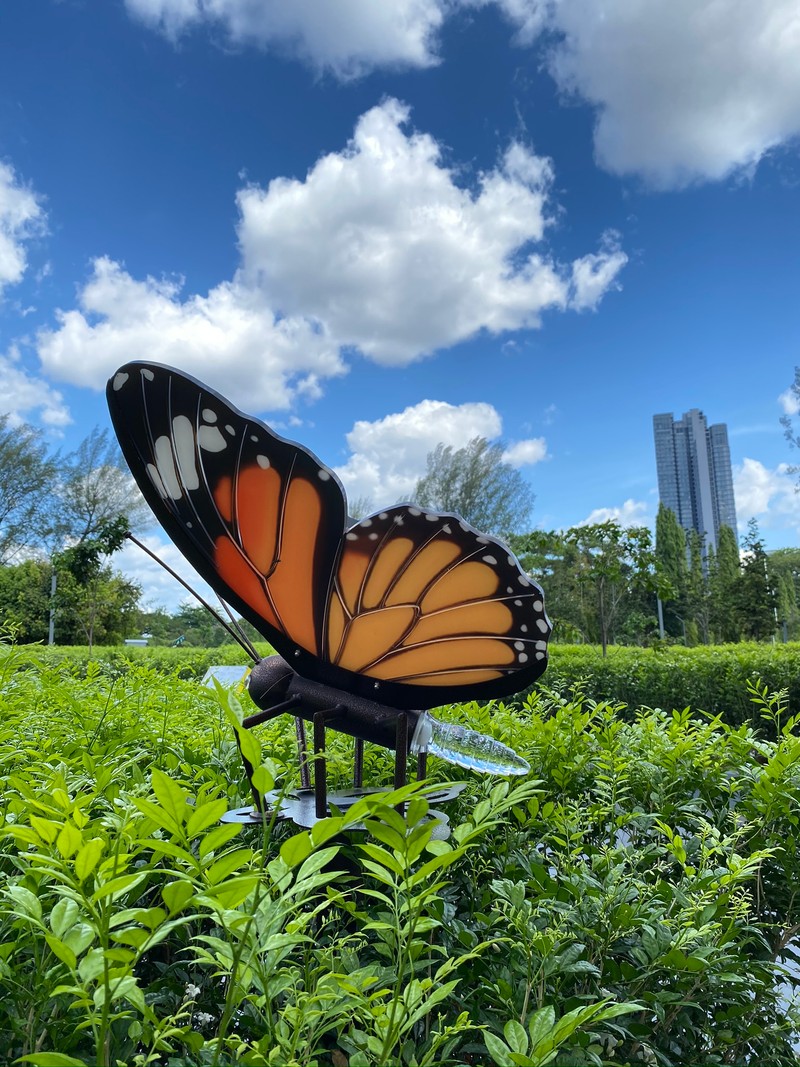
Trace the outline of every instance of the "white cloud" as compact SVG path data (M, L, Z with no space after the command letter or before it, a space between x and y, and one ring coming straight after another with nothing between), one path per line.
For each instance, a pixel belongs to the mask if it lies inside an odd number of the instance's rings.
M485 330L492 334L538 326L543 310L593 307L614 282L627 257L610 245L567 266L557 264L544 246L552 172L551 163L517 142L509 147L496 168L481 175L476 192L455 185L452 172L442 163L440 146L429 134L406 132L409 110L396 100L388 100L360 117L352 141L343 151L322 157L303 180L275 179L266 190L251 186L239 194L243 276L249 285L260 286L269 304L292 316L314 316L324 322L339 344L357 346L366 356L385 365L402 365Z
M787 463L782 463L773 469L768 469L759 461L746 457L742 464L734 468L733 475L738 527L744 531L750 518L755 517L762 528L779 530L788 527L793 530L794 536L800 535L800 495L797 491L798 476Z
M507 448L503 455L503 461L517 468L536 464L547 457L547 448L545 439L541 437L518 441Z
M641 501L637 501L628 498L621 507L606 507L594 509L585 519L574 525L579 526L598 524L613 521L624 527L629 526L645 526L650 525L652 521L649 512L648 503Z
M502 418L493 406L483 402L454 405L442 401L424 400L419 403L375 421L358 421L346 436L351 455L346 463L335 469L345 486L350 500L368 500L373 507L378 508L410 497L418 481L426 472L428 455L441 443L457 449L465 447L476 435L493 440L502 433ZM531 465L546 458L546 444L543 438L519 442L510 447L503 457L516 466Z
M92 276L80 295L80 310L58 311L58 330L40 332L37 345L44 369L56 378L80 386L101 387L117 367L133 358L177 365L212 385L224 386L224 393L247 410L274 410L288 407L297 392L313 397L319 393L319 379L346 372L338 351L321 328L309 320L276 317L255 293L236 282L218 284L207 296L193 295L182 298L179 283L153 279L135 280L117 263L103 256L94 261Z
M778 397L779 403L784 414L790 416L797 415L800 411L800 399L793 389L789 388Z
M20 282L27 265L25 241L43 231L45 223L45 216L40 200L32 190L21 183L11 166L0 161L0 297L6 286Z
M549 67L562 90L575 93L596 107L595 148L598 162L613 173L640 173L658 187L678 187L696 180L717 180L740 168L751 168L772 148L800 134L800 10L796 0L740 0L734 3L717 0L673 0L669 3L647 3L628 0L561 0L548 5L549 27L563 37L550 54ZM517 0L524 13L515 18L519 25L526 12L542 13L540 0ZM514 18L510 3L504 3L508 14Z
M177 365L224 391L248 411L286 409L297 395L312 400L320 396L325 379L347 372L341 349L355 346L375 362L399 366L485 330L494 333L536 326L544 308L594 307L605 289L613 286L626 256L610 246L563 267L530 245L542 245L548 223L546 208L552 176L550 162L513 143L496 169L482 176L476 194L459 188L441 162L439 145L427 134L404 133L408 109L390 99L360 117L352 143L318 161L304 182L277 178L264 190L250 186L239 193L242 266L231 281L223 281L207 294L183 294L180 281L132 277L119 262L98 256L75 309L57 311L57 328L39 332L37 349L45 371L60 380L97 389L120 364L137 357Z
M800 134L800 11L795 0L674 0L670 3L647 3L638 0L395 0L391 3L359 0L125 0L129 13L172 38L197 25L221 28L231 42L278 48L342 79L383 67L426 67L438 62L437 37L445 18L471 8L495 6L514 27L517 44L532 46L547 30L557 42L550 47L548 66L562 91L584 99L596 108L595 146L598 163L614 173L640 173L658 187L679 187L695 180L717 180L739 169L752 168L772 148Z
M436 62L434 37L443 20L445 0L393 0L389 3L371 0L206 0L125 0L129 13L173 39L187 30L203 23L222 29L232 43L277 47L309 63L319 70L328 70L342 79L356 76L376 67L399 66L426 67Z
M72 421L61 394L42 379L32 375L24 368L18 346L12 345L6 354L0 356L0 397L2 397L2 412L10 415L11 422L15 424L26 421L36 412L38 421L56 431Z

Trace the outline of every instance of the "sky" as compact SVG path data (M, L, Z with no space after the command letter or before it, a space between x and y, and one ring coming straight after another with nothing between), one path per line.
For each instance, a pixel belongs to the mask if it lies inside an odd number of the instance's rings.
M551 530L608 518L653 525L658 500L651 416L696 408L728 426L740 533L754 516L769 549L798 545L800 498L779 416L797 413L789 388L800 360L800 12L796 0L392 0L0 0L0 411L42 429L51 448L70 451L96 426L110 426L103 393L108 376L132 358L159 361L191 373L315 453L339 474L350 496L379 508L409 495L439 441L460 448L478 434L497 441L537 495L531 524ZM132 547L115 561L142 584L148 605L175 608L185 593ZM144 539L175 566L179 555L155 526Z

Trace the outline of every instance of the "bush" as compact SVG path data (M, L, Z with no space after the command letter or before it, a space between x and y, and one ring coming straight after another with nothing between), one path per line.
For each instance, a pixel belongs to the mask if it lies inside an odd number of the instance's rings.
M4 779L0 897L0 1026L6 1058L55 1065L102 1063L361 1065L408 1064L796 1063L797 1015L782 993L783 958L792 959L799 922L797 828L800 815L800 741L782 703L762 694L759 710L772 719L776 741L760 740L751 729L664 711L628 710L581 696L534 693L521 705L460 705L442 711L512 744L531 762L532 774L514 783L471 776L464 794L447 808L453 830L449 841L435 840L422 786L362 802L361 809L299 833L287 824L241 827L217 822L225 809L247 803L235 734L268 787L293 785L297 773L292 722L284 717L246 734L239 729L236 699L223 700L192 682L134 665L117 674L90 663L76 668L12 649L0 663L0 771ZM332 744L332 773L344 779L351 742L340 735ZM387 779L392 765L389 753L367 747L372 779ZM431 758L433 777L450 777L454 769ZM393 809L399 798L409 804L404 818Z
M800 643L774 645L742 644L689 648L671 646L649 649L615 646L605 658L596 646L551 646L548 668L537 689L581 686L595 698L624 703L633 708L643 706L671 711L691 707L693 711L722 716L730 726L759 723L759 712L750 701L746 682L762 681L772 692L786 690L790 714L800 713Z

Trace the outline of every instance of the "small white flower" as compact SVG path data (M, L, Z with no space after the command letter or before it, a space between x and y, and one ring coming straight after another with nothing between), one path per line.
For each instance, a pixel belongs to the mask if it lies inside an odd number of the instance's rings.
M188 983L185 990L185 995L187 999L196 999L200 995L201 991L200 987L192 983Z
M214 1021L214 1016L206 1012L198 1012L194 1017L197 1025L201 1027L209 1024Z

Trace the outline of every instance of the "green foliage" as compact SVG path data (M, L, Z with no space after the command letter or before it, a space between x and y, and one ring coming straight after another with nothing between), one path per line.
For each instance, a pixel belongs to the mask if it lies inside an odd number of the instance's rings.
M744 724L759 725L759 719L751 704L747 689L748 682L759 680L772 691L786 690L789 709L793 715L800 711L800 676L797 669L800 643L771 645L739 643L730 645L687 648L679 646L656 646L650 649L614 647L604 659L599 648L586 646L554 646L550 649L548 669L540 684L542 688L569 689L577 685L599 698L625 703L632 709L642 706L663 709L668 712L689 706L699 713L722 717L729 726Z
M423 785L360 802L346 817L326 819L309 832L270 822L248 827L218 823L223 811L246 802L235 733L257 769L263 789L291 787L297 774L292 722L281 718L247 733L238 701L136 664L123 671L89 661L78 668L33 649L6 648L0 660L0 767L5 783L0 825L0 1026L6 1058L39 1064L235 1064L350 1065L690 1063L793 1063L798 1020L781 995L782 959L792 959L798 923L800 746L786 696L755 684L746 697L775 740L682 712L638 711L558 693L533 693L522 705L460 706L442 711L514 744L533 766L531 777L514 783L472 776L464 794L447 808L453 835L439 841ZM390 754L367 746L367 772L378 781L391 775ZM340 736L332 744L331 773L345 775L352 742ZM431 759L434 778L450 770Z
M37 547L43 543L51 531L56 517L54 505L54 485L57 469L57 457L48 457L42 432L26 424L18 425L6 414L0 416L0 563L6 563L22 550Z

